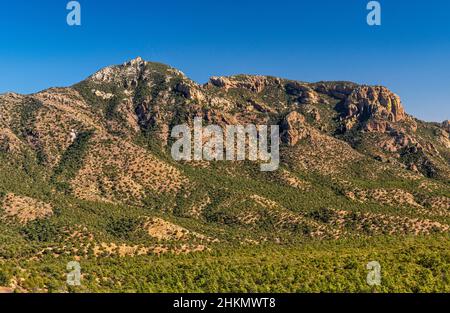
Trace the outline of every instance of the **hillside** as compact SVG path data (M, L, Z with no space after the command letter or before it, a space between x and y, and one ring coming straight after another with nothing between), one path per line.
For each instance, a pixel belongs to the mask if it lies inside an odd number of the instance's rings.
M81 82L67 88L52 88L30 95L0 94L0 285L19 291L66 291L64 277L66 261L77 260L91 270L81 290L106 291L252 291L255 286L235 284L235 276L252 266L252 252L256 264L281 271L277 280L289 280L286 273L300 266L295 259L322 258L328 265L305 267L298 277L314 272L320 283L305 285L275 283L266 277L260 281L271 291L365 291L362 283L349 283L355 273L361 273L374 255L393 263L391 270L402 270L400 254L405 253L407 273L449 273L450 193L450 123L446 121L440 124L421 121L406 113L401 98L385 87L360 85L349 82L324 82L308 83L267 76L238 75L229 77L212 77L208 83L199 85L174 68L136 58L121 65L104 68ZM249 161L229 162L177 162L172 159L170 131L176 125L184 123L191 125L194 117L202 117L204 124L232 125L236 124L279 125L282 139L280 169L272 172L260 172L258 163ZM171 279L187 280L179 276L183 265L191 275L198 275L198 267L210 262L230 263L231 278L210 268L206 269L220 287L190 281L184 288ZM318 270L351 271L354 265L357 272L340 277L345 283L327 286ZM154 288L145 272L155 270L169 280L166 285ZM383 291L427 291L408 281L397 290L392 281ZM449 284L433 284L435 278L424 278L423 287L448 292ZM137 283L131 283L119 270L127 270ZM375 244L370 254L363 247L366 240ZM287 264L283 263L279 250L286 251ZM147 269L146 259L160 262ZM339 253L346 255L345 261L339 258ZM354 264L347 268L339 262ZM259 260L268 251L268 259Z

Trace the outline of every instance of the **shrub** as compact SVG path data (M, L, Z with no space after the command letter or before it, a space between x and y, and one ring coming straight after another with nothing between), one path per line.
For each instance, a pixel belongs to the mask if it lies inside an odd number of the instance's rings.
M107 229L109 233L110 233L116 237L123 239L125 239L129 238L130 234L136 231L141 223L140 219L129 217L124 217L126 218L122 218L115 220L114 220L107 225Z
M324 207L310 212L309 216L314 219L321 222L325 223L329 223L330 221L336 217L336 213L334 210L327 208Z

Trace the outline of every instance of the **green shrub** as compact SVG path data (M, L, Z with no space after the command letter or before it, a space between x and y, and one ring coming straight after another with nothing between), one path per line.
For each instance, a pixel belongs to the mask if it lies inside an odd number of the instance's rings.
M336 217L336 213L334 210L327 208L323 207L323 208L318 209L311 212L309 214L310 217L316 220L324 223L328 223L333 219Z
M124 217L116 220L114 220L109 223L108 222L107 228L108 232L116 237L123 239L127 239L132 233L136 231L141 223L141 221L137 218L128 217Z
M21 232L25 238L32 241L45 242L56 242L60 239L63 234L61 227L55 223L51 220L37 220L30 222L22 228Z
M0 286L8 286L10 281L10 275L4 271L0 269Z
M63 182L73 179L83 164L83 160L88 148L90 140L94 133L93 131L87 131L79 134L74 141L66 150L62 156L59 163L54 170L52 180L55 184L59 183L59 189L64 191L71 188Z

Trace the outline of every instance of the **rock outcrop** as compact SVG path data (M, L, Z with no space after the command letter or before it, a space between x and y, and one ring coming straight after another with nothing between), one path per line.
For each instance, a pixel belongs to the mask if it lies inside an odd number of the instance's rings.
M304 84L302 84L298 82L290 82L285 85L286 94L297 97L297 101L302 104L309 103L309 104L316 103L320 102L320 98L316 92L310 87Z
M238 76L222 77L211 77L209 83L205 86L213 86L221 88L228 90L232 88L239 88L248 90L254 92L258 93L262 91L267 86L273 84L281 84L280 79L265 76L253 75L236 75Z
M205 96L200 89L200 87L192 83L182 82L181 82L176 85L174 89L175 91L180 93L186 98L190 100L195 100L199 102L201 101L205 101L206 97Z
M365 121L373 118L377 118L393 122L398 122L404 119L406 117L400 98L385 87L377 86L374 87L370 86L362 86L355 89L347 98L344 105L345 110L344 114L346 119L350 119L355 118L359 121Z
M357 84L349 82L321 82L319 83L313 84L313 87L316 92L328 95L328 96L343 100L345 100L358 86Z
M283 120L280 128L282 141L286 143L290 146L296 145L299 141L307 136L308 132L306 125L306 121L304 116L295 111L288 114Z
M386 121L380 120L370 120L366 123L365 128L365 130L369 132L376 132L385 133L388 128L388 124Z
M442 122L442 128L443 128L448 132L446 133L450 133L450 120L444 120L446 121Z

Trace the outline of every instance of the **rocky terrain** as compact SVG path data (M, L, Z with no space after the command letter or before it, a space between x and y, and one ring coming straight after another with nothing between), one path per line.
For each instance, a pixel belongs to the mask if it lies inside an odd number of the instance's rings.
M49 254L56 258L66 256L79 260L117 255L130 257L141 255L221 250L222 244L257 245L264 243L293 244L310 240L331 240L390 235L429 235L450 232L450 125L448 120L441 123L423 122L406 113L400 97L385 87L360 85L349 82L324 82L308 83L267 76L238 75L227 77L212 77L205 85L199 85L174 68L136 58L121 65L104 68L83 81L67 88L52 88L30 95L0 94L0 259L4 261L40 259ZM279 171L262 173L255 162L176 162L170 156L170 132L173 126L184 123L191 124L194 117L202 117L204 125L213 124L225 125L236 124L279 125L281 134L281 165ZM22 285L12 280L8 285Z

